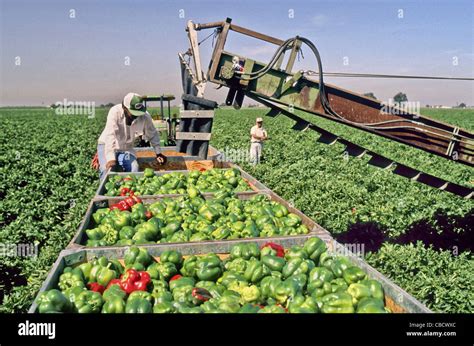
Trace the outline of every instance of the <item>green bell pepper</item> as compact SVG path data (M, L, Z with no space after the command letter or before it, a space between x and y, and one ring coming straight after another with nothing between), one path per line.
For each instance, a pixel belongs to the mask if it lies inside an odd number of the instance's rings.
M105 234L104 230L102 228L96 227L97 228L87 229L85 231L88 239L93 240L100 240L104 238Z
M322 305L321 312L326 313L354 313L354 307L352 301L352 296L345 292L337 292L335 293L331 293L321 298Z
M71 288L76 286L85 287L85 279L81 269L77 268L77 267L73 269L69 267L66 267L63 272L59 278L59 281L58 286L63 292Z
M281 304L285 304L288 300L293 298L300 292L298 284L293 280L286 280L281 282L276 286L275 291L275 299Z
M322 253L326 251L326 246L324 242L319 238L315 237L309 239L304 243L303 248L303 249L311 260L317 265L318 265L319 258Z
M214 298L220 298L225 290L226 290L226 287L224 286L211 281L198 281L200 282L196 283L195 287L202 288L206 289L211 295Z
M225 263L225 267L226 271L230 271L243 275L247 267L247 261L242 258L236 258L236 259L229 261Z
M294 274L287 278L287 280L291 280L295 282L298 286L298 290L302 292L305 288L307 283L307 275L305 274Z
M254 313L258 313L261 308L260 306L255 304L247 303L248 304L244 304L239 310L238 313L249 313L247 314Z
M366 285L370 289L371 295L372 297L383 301L385 297L384 292L382 285L378 281L370 279L368 280L364 280L360 281L360 284Z
M146 291L140 291L136 290L138 291L134 291L129 295L128 300L136 299L140 298L141 299L145 299L149 301L152 305L154 302L154 298L151 293L150 293Z
M180 278L169 282L169 288L172 292L177 288L188 286L194 287L195 283L195 281L193 278L189 277L182 277Z
M306 297L302 295L298 295L292 299L288 306L288 311L291 313L315 313L319 311L316 301L311 297L310 296Z
M247 267L244 273L244 278L249 282L253 283L257 283L262 280L265 276L270 275L270 271L267 266L266 266L260 261L256 259L251 259L248 263Z
M147 250L143 248L139 248L135 246L133 246L126 250L124 257L124 261L127 268L128 267L135 264L140 264L143 268L148 266L149 265L154 262L154 259L148 254Z
M196 275L196 269L197 259L199 259L195 256L193 255L184 259L182 266L180 270L181 274L188 277L195 277Z
M172 277L178 273L178 271L174 263L168 262L161 262L159 263L154 263L149 266L148 267L146 271L150 274L151 279L158 279L167 281Z
M282 307L278 305L268 305L258 311L258 313L286 313L286 310Z
M101 309L104 302L102 296L99 292L87 291L83 291L77 296L74 304L79 314L80 313L97 313L101 312Z
M261 292L264 299L269 298L275 298L275 294L277 286L281 283L281 279L270 276L267 276L261 280L260 285Z
M183 258L181 254L177 251L172 250L168 250L161 253L160 258L160 262L163 263L169 262L174 264L178 270L181 267L183 263Z
M295 258L299 258L305 260L303 259L308 259L308 255L304 248L299 246L293 246L285 252L285 259L288 261Z
M171 302L173 301L173 297L170 291L162 291L161 292L154 294L152 293L154 299L155 305L165 302Z
M115 284L114 284L107 288L102 295L103 299L106 301L117 297L123 300L124 300L127 294L126 293L119 285Z
M152 303L151 305L150 301L144 298L140 297L137 297L133 299L128 299L126 303L125 310L126 313L149 313L153 312Z
M348 258L344 257L336 257L324 267L331 269L336 278L340 278L343 276L343 272L350 267L354 266L353 265L349 260Z
M311 283L308 284L308 293L310 293L313 298L319 298L324 296L330 293L334 293L335 291L332 290L332 286L331 283L327 282L324 282L322 286L318 288L310 288Z
M85 281L88 282L93 282L90 280L91 276L90 274L93 266L93 263L91 262L86 262L81 264L77 267L82 271Z
M112 266L112 263L108 263L107 267L100 267L100 268L97 273L96 280L97 278L97 283L105 287L107 286L109 282L113 279L117 279L119 275L118 275L116 271L109 268Z
M310 260L304 260L300 258L296 258L288 261L283 268L282 272L283 278L287 278L293 275L304 274L306 274L310 272L315 266L314 262Z
M39 313L50 313L69 312L71 309L71 303L65 295L60 291L56 289L51 289L43 292L39 295L37 300L38 308Z
M357 267L353 266L354 267L350 267L343 271L343 277L347 284L351 284L366 279L367 277L366 273L361 269Z
M107 300L105 300L105 302L102 308L102 313L124 313L125 311L126 304L123 299L117 296L113 296L115 297L110 298Z
M252 257L256 259L260 257L260 250L257 244L255 243L242 243L233 246L230 253L230 257L231 259L242 258L246 260L250 260Z
M151 294L155 297L163 292L164 292L168 291L169 287L169 284L164 280L151 279L151 288L152 286Z
M200 280L207 281L215 281L221 276L222 272L222 263L219 257L212 253L203 256L198 259L196 266L196 275Z
M308 292L310 292L311 293L314 289L322 287L324 283L327 283L334 279L334 274L329 269L322 267L314 267L309 274L308 281L309 279L308 288Z
M69 300L73 305L71 306L74 310L75 306L74 304L78 295L84 291L87 291L87 288L80 286L76 286L71 288L70 288L65 291L64 294Z
M262 263L267 266L271 271L275 271L282 272L282 269L285 267L286 263L285 259L277 256L271 255L267 255L262 257L261 258Z
M162 301L162 302L155 304L153 308L153 313L174 313L177 311L176 308L171 301Z
M331 285L331 289L333 293L336 292L346 291L348 287L348 286L345 280L341 278L335 278L337 279L333 279L330 283Z
M347 290L347 292L351 295L353 299L352 301L354 305L357 305L358 301L363 298L366 298L371 297L371 292L369 287L365 285L358 283L352 283L354 284L350 284Z
M226 287L228 287L231 283L236 282L242 282L247 283L247 281L244 276L235 272L231 271L225 271L223 275L217 280L217 283Z
M241 295L238 293L234 291L228 290L223 293L221 298L218 301L217 308L225 312L231 313L235 313L239 311L241 307L240 304Z
M365 297L367 298L362 298L358 303L356 312L359 313L387 313L388 311L384 308L384 304L383 300L375 298L371 298Z
M125 240L125 239L129 240L132 239L136 232L136 231L133 227L129 226L124 226L126 227L121 228L119 232L119 236L120 240Z

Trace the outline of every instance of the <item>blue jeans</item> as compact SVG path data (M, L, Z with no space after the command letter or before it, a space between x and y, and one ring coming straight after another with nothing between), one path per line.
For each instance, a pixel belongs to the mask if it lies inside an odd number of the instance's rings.
M121 166L124 172L138 172L139 166L135 156L127 152L122 151L118 151L115 155L116 155L116 159L117 163ZM107 162L105 156L105 144L98 144L97 150L98 154L99 165L100 173L100 180L104 179L106 172L106 164Z

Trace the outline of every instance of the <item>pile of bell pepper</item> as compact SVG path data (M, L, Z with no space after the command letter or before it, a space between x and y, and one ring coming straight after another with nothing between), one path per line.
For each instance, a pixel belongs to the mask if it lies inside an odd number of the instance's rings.
M308 228L302 223L302 219L282 205L269 199L266 195L257 195L248 200L240 200L231 192L217 192L212 199L205 199L196 191L188 191L188 195L175 198L164 198L146 207L136 195L129 197L119 203L126 205L99 209L92 215L94 220L93 227L85 231L87 238L86 245L91 247L117 245L150 244L172 242L188 242L256 237L268 237L286 235L298 235L310 233Z
M207 192L229 191L240 192L251 190L250 186L241 176L241 172L237 169L233 168L229 169L213 169L202 171L191 171L187 174L180 172L174 172L161 175L156 175L154 171L150 168L146 168L142 176L130 174L125 176L121 175L112 175L105 185L106 192L105 195L112 196L147 195L176 194L184 194L190 189L198 191L202 193Z
M57 288L42 293L37 300L39 312L116 313L330 313L382 313L391 312L385 306L383 288L379 282L368 278L364 271L350 262L346 257L336 256L327 251L325 243L317 237L308 239L303 245L284 249L279 244L268 243L260 247L255 243L242 243L235 245L225 259L213 253L183 257L181 253L171 250L163 251L157 260L148 254L146 249L133 246L126 250L123 267L120 262L102 257L79 265L73 268L67 266L59 278Z

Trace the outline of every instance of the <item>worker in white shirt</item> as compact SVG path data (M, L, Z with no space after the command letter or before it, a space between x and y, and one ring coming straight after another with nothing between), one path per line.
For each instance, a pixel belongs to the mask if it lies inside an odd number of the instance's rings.
M97 155L100 172L100 179L104 178L105 174L109 169L114 170L120 166L122 171L129 172L137 172L139 168L134 147L135 139L140 136L149 141L156 154L156 159L159 164L165 164L166 158L161 152L159 135L153 123L150 115L147 111L142 97L135 93L128 93L124 98L122 104L118 104L112 107L109 111L105 128L99 138Z
M267 133L263 126L263 118L256 118L256 125L252 127L250 132L251 136L250 158L252 163L256 164L260 162L262 155L263 146L263 142L268 139Z

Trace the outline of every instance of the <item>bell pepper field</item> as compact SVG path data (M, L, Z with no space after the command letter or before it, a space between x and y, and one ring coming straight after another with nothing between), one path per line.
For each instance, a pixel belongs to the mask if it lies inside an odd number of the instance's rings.
M157 193L187 193L178 202L168 199L148 205L135 202L104 211L97 210L93 217L94 223L86 230L88 246L128 245L127 253L121 261L99 258L63 270L56 286L41 294L37 302L39 312L121 313L174 312L387 312L380 283L367 279L364 272L344 259L328 256L316 237L301 246L282 249L277 246L236 245L226 258L210 253L199 256L183 256L177 251L163 252L158 261L136 245L161 242L214 240L244 238L258 234L306 234L308 229L275 202L259 199L238 202L232 197L234 192L247 191L247 186L234 173L196 173L188 180L179 175L159 179L151 170L144 177L112 181L106 188L109 196L129 197ZM249 149L249 131L258 116L263 117L270 137L264 148L264 160L255 166L244 161L237 164L328 231L341 243L364 245L364 260L432 310L438 312L474 312L474 262L472 255L474 240L474 202L400 177L366 164L365 159L345 158L341 153L344 148L317 143L315 133L293 131L291 119L265 117L266 109L242 109L238 111L226 108L216 110L211 145L223 152ZM94 119L81 115L55 115L53 110L42 108L1 108L0 115L2 121L0 163L0 208L0 244L33 244L37 250L37 256L0 256L0 312L26 312L33 302L52 265L74 236L99 185L98 173L90 167L90 161L96 151L97 139L105 123L107 108L98 108ZM313 122L381 154L451 181L469 186L474 183L472 169L402 145L324 120L312 118ZM473 130L473 110L426 110L422 114ZM265 220L251 222L264 208L271 208L277 227L264 226ZM225 206L225 211L215 203L202 198L201 193L218 192ZM220 222L235 222L231 231L220 228ZM184 213L188 218L175 224L172 219ZM208 223L197 223L196 218L208 219Z

